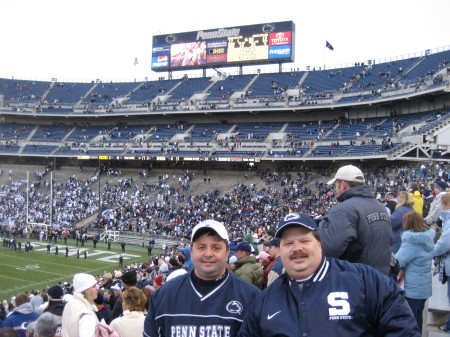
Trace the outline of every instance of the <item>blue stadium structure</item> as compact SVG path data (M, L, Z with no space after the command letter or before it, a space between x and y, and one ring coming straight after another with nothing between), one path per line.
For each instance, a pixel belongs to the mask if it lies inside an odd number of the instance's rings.
M444 49L434 52L428 51L419 56L385 62L356 63L350 67L324 70L291 71L227 76L223 73L212 77L190 78L186 73L179 79L138 82L104 83L97 81L90 83L71 83L0 79L0 155L4 157L52 157L64 159L95 159L164 161L241 162L311 161L377 159L394 160L449 160L450 132L448 126L450 106L450 49Z

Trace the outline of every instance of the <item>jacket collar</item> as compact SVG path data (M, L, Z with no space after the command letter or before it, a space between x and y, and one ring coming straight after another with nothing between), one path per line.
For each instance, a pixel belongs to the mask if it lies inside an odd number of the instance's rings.
M329 262L324 255L323 257L322 255L322 260L320 264L313 274L304 282L313 282L313 283L322 281L323 279L326 275L328 271L329 267ZM289 285L296 284L297 284L297 281L286 273L286 277L288 282L289 282Z
M340 203L346 200L354 197L373 198L374 198L372 191L370 186L366 184L358 186L349 189L343 192L337 199Z

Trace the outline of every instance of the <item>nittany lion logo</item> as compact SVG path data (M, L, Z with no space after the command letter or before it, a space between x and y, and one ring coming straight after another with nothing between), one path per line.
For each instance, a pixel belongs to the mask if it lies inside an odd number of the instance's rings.
M274 31L275 30L275 26L272 24L266 24L262 27L262 31L265 33L270 33Z
M300 216L296 213L293 213L286 215L284 219L285 222L295 220L300 219Z
M177 39L176 35L168 35L166 38L166 42L169 43L174 43Z
M243 307L241 303L235 300L231 301L226 305L226 310L231 313L241 315L242 311L243 311Z

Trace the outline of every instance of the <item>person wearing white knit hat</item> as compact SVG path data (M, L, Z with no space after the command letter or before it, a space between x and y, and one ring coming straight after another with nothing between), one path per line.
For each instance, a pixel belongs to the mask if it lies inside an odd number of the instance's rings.
M63 335L66 337L94 337L95 331L95 326L99 323L99 319L96 313L97 309L94 300L97 296L98 292L98 287L96 279L91 275L83 273L74 274L73 284L74 292L73 297L65 306L62 318L62 325Z

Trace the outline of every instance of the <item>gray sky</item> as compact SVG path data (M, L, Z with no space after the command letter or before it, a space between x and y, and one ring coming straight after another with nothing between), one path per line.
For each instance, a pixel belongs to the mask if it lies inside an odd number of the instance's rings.
M62 81L90 81L94 79L121 81L143 80L145 76L151 80L167 75L151 72L152 35L184 32L292 20L296 26L295 63L286 65L284 69L297 68L304 70L306 66L315 66L348 64L369 59L385 59L449 46L450 21L447 16L450 11L450 0L381 0L375 1L353 0L286 0L282 1L264 0L232 0L222 1L198 0L194 1L116 0L0 0L0 26L1 36L0 63L0 77L49 81L52 77ZM335 47L333 52L325 48L326 39ZM257 67L277 71L277 65ZM138 57L138 65L134 66L134 57ZM236 68L228 68L229 72L237 72ZM185 72L174 73L175 78Z

